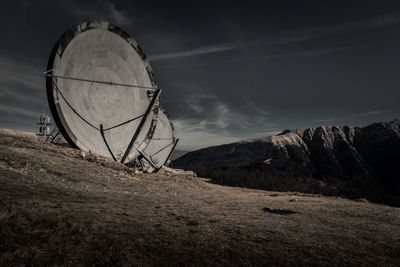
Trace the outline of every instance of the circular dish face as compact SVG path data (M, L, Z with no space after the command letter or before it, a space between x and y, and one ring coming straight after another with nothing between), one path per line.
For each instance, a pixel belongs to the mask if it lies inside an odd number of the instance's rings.
M161 107L158 114L157 125L153 137L149 144L142 153L143 156L142 163L148 172L161 168L163 165L167 165L167 162L175 146L176 140L174 136L174 128L171 120L169 116Z
M104 156L110 157L113 155L118 160L123 156L138 127L140 131L126 160L131 160L139 155L138 151L143 151L150 141L157 123L158 103L158 98L141 127L140 123L149 106L153 94L157 87L151 67L140 47L127 33L118 27L107 22L92 21L83 23L72 28L62 35L55 45L49 58L46 84L49 104L54 120L65 138L72 146ZM104 137L100 130L102 124Z

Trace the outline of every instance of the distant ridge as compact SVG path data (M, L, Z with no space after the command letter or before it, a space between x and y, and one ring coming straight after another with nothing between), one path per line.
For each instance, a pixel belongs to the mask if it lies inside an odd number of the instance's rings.
M354 183L354 179L358 179L358 186L362 187L366 182L381 186L384 192L394 196L399 203L400 189L400 120L396 119L390 122L379 122L364 127L334 126L324 126L306 129L286 130L275 136L270 136L262 138L245 140L234 143L206 148L188 153L172 162L174 167L192 170L207 170L241 168L249 171L262 170L265 175L288 177L305 177L325 181L329 179L344 183L350 182Z

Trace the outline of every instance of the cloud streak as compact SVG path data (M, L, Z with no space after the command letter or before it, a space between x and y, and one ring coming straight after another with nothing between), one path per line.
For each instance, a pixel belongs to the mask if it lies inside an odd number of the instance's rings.
M249 43L220 43L222 44L211 45L213 46L208 46L192 49L179 52L163 54L151 56L148 58L153 61L164 60L185 57L194 56L208 54L221 52L239 49L245 47L249 45Z
M348 116L340 118L334 118L322 119L312 120L312 122L320 123L335 122L348 120L361 117L366 117L381 114L387 112L386 110L375 110L367 112L352 114Z
M0 117L2 118L0 122L0 127L11 127L19 129L32 131L36 125L36 121L41 112L48 111L44 78L41 70L6 57L0 57Z
M190 110L196 114L186 116L182 116L174 120L174 124L177 136L185 136L181 140L179 148L187 150L197 149L208 146L238 141L244 139L269 135L278 133L281 130L269 121L271 114L263 109L248 101L244 101L242 112L235 110L229 105L221 99L214 95L206 94L197 94L184 97L182 100L185 109ZM249 131L253 133L249 137Z
M266 46L295 43L297 42L306 41L327 36L376 29L400 24L400 14L398 13L383 16L379 16L368 19L343 24L304 29L302 30L292 31L262 39L242 42L230 42L201 47L178 52L155 55L148 57L153 61L165 60L209 54L236 50L248 47L259 46L263 45Z
M214 133L207 131L203 129L204 122L192 119L175 119L174 122L174 126L177 136L182 136L181 140L178 144L178 149L189 150L193 150L198 149L202 147L212 146L239 141L240 139L231 136Z
M304 57L314 57L340 52L358 49L367 46L351 46L347 47L339 47L327 48L315 50L311 50L292 53L272 55L265 55L261 56L249 57L235 58L226 60L214 61L196 64L172 65L168 65L169 70L171 68L194 67L198 67L211 65L224 64L241 62L254 61L258 61L271 60L280 58L297 57L295 56Z
M320 56L321 55L330 54L338 52L353 50L365 47L366 46L351 46L347 47L336 47L323 49L306 51L300 52L293 55L308 57Z

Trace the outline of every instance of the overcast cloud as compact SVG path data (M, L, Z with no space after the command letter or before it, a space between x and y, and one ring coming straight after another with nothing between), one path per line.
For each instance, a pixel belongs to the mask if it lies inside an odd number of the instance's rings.
M181 141L178 148L191 150L202 147L275 134L286 129L314 127L322 124L362 126L375 121L388 121L400 117L400 77L398 73L400 62L400 3L396 1L347 1L339 3L335 1L254 1L233 4L226 1L177 2L171 1L154 2L110 1L29 1L17 0L2 3L0 17L3 27L0 45L0 127L36 131L36 121L41 112L49 112L43 75L51 49L61 34L72 26L87 20L106 20L121 26L136 39L150 59L158 85L162 90L162 103L173 118L177 134Z

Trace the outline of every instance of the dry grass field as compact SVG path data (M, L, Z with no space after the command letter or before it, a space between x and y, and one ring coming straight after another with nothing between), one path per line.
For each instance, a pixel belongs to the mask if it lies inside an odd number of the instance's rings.
M25 138L3 135L0 140L0 265L34 265L38 266L57 265L79 266L88 265L163 266L187 265L194 266L219 265L285 265L400 266L400 209L383 205L372 204L364 200L354 201L342 198L291 192L282 193L222 186L209 183L203 179L173 174L134 174L131 169L108 159L84 154L77 150L51 145L41 144Z

